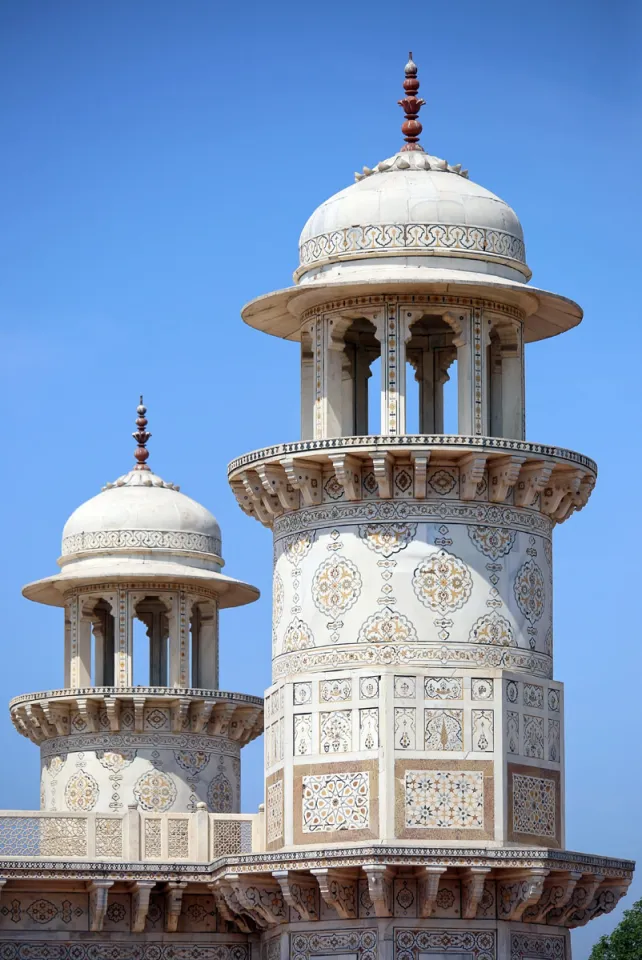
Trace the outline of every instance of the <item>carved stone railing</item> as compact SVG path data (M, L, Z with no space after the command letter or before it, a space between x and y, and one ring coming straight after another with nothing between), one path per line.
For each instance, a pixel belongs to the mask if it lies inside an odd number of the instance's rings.
M73 714L80 714L86 732L100 733L106 729L114 733L121 733L123 714L133 718L133 732L143 732L145 710L154 705L169 708L173 733L180 733L186 729L193 733L227 737L243 746L263 733L263 698L240 694L189 688L143 687L120 688L116 687L88 687L56 690L18 696L10 702L11 718L18 732L39 744L49 739L68 736L72 733L71 720Z
M129 807L125 814L24 811L0 811L0 860L71 860L166 863L184 862L206 864L224 857L257 853L262 849L262 814L208 814L205 804L198 804L194 813L170 812L159 814L142 813L135 807Z
M366 436L304 441L273 446L239 457L228 466L228 479L241 508L269 528L279 516L305 507L341 501L356 501L374 497L389 499L440 500L440 491L429 484L431 471L446 466L457 473L457 498L464 501L480 501L536 509L556 522L561 522L585 505L595 484L597 469L593 461L579 454L559 448L509 439L442 435L406 435L398 437Z

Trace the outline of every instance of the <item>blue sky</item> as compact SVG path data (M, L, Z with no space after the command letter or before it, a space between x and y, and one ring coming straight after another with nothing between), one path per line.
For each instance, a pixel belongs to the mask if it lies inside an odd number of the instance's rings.
M634 278L639 256L640 14L633 3L461 3L400 6L383 3L274 4L152 0L48 3L7 0L0 6L0 211L0 374L3 408L4 668L0 677L0 699L62 684L62 621L58 611L22 600L19 587L54 570L63 523L73 508L130 467L134 406L142 390L149 407L152 467L216 512L223 528L226 571L260 586L263 600L222 617L222 686L257 694L269 683L271 535L237 508L226 482L226 463L241 452L298 436L298 348L246 328L239 318L240 305L260 293L290 284L300 229L317 204L352 181L353 171L391 155L401 143L399 99L407 50L412 47L422 80L424 144L428 150L470 169L471 177L509 201L522 219L534 283L578 299L587 315L579 329L529 348L527 355L527 438L571 447L598 460L600 479L587 509L556 531L555 676L566 683L567 842L570 849L628 857L642 856L640 736L639 515L636 511L641 337ZM0 722L4 768L20 774L0 779L0 808L33 808L38 806L38 750L15 733L4 710ZM244 809L253 810L261 798L262 744L244 752ZM575 960L585 960L597 935L612 928L620 911L574 934ZM640 878L622 908L642 893Z

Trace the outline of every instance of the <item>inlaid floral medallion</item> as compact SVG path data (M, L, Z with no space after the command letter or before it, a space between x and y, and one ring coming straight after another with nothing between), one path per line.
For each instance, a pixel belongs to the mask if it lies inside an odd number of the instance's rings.
M481 644L491 644L499 646L518 646L510 622L496 611L492 612L481 617L473 624L469 636L469 642Z
M406 548L416 535L417 523L410 523L394 522L392 523L380 523L364 524L359 526L359 535L369 549L387 558Z
M468 526L467 529L470 540L483 555L494 561L498 560L509 553L514 545L516 537L516 532L506 528L490 526Z
M543 616L545 601L545 585L543 573L532 557L521 566L516 576L514 584L514 593L519 608L528 621L533 624Z
M120 750L116 751L96 751L96 756L101 765L112 773L117 773L124 769L132 763L136 757L136 750Z
M309 554L315 539L315 531L306 531L286 538L284 544L284 553L289 562L296 566Z
M454 611L462 607L470 597L472 589L472 580L469 570L461 560L443 549L425 558L415 569L412 582L415 594L422 604L432 610L443 614Z
M317 608L322 613L334 619L352 607L360 595L362 582L360 574L355 564L349 559L339 556L333 556L328 558L320 565L315 574L312 585L312 597Z
M99 792L99 787L97 781L88 773L84 771L80 771L72 775L66 785L64 793L67 809L80 812L92 810L98 800Z
M218 773L210 783L207 792L208 802L208 806L211 811L217 813L228 813L233 811L233 789L231 783L223 773Z
M143 810L154 812L163 812L171 808L177 796L176 787L172 779L167 773L157 770L150 770L142 775L135 784L133 792L136 800Z
M373 613L361 626L358 636L358 642L373 643L416 642L418 638L415 628L408 617L386 606L380 611Z
M310 628L303 620L295 617L288 626L285 632L283 646L283 652L289 652L296 651L308 648L314 646L314 637Z
M174 757L179 767L188 773L191 777L196 777L206 768L210 761L211 755L203 751L193 751L183 750L174 752Z

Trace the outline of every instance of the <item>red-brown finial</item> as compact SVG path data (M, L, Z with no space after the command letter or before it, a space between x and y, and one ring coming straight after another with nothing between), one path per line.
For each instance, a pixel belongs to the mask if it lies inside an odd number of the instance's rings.
M146 463L150 452L146 449L146 445L152 434L146 430L148 422L145 416L147 409L143 404L143 396L141 395L139 404L137 408L137 417L136 421L137 431L132 434L138 445L134 452L134 456L137 462L134 470L151 470Z
M406 95L403 99L398 101L405 114L405 119L401 129L405 139L405 143L400 152L415 151L423 152L423 148L419 143L419 138L422 131L422 126L418 119L419 112L425 101L417 96L420 84L417 78L417 67L412 58L412 52L410 52L408 62L405 67L405 79L403 85Z

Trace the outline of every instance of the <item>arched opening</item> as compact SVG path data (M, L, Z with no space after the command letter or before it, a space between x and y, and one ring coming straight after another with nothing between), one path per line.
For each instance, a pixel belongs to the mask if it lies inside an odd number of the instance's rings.
M133 644L133 681L135 686L167 686L168 682L169 619L167 605L156 596L148 596L138 601L135 606L135 613L132 626Z
M490 341L487 347L487 361L488 435L493 436L502 436L502 345L496 329L490 329Z
M194 603L190 620L191 673L191 683L193 688L218 689L218 608L216 603L208 601Z
M406 345L406 357L414 372L414 377L407 377L406 392L406 432L414 432L410 425L417 423L417 432L424 434L441 434L450 432L453 416L451 397L454 397L454 421L456 434L457 412L456 389L445 390L445 386L452 378L451 370L456 366L456 348L453 343L455 335L448 323L440 316L425 316L410 325L410 337ZM408 390L408 383L416 381L419 389L415 393Z
M380 356L380 345L375 335L376 331L375 325L366 318L355 318L343 334L344 347L342 361L342 436L361 436L380 432L379 428L375 429L374 405L380 406L380 379L374 372L375 362Z
M93 608L92 623L94 641L92 651L92 674L95 686L114 686L114 671L115 661L114 618L111 605L107 600L101 598Z

